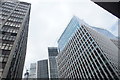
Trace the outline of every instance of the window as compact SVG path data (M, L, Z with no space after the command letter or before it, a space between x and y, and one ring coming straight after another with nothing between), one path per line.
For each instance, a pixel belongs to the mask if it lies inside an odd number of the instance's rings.
M89 38L91 42L92 40L91 36L90 38Z
M100 52L100 51L97 47L96 49L99 54Z
M87 36L90 36L88 35L90 34L86 33Z

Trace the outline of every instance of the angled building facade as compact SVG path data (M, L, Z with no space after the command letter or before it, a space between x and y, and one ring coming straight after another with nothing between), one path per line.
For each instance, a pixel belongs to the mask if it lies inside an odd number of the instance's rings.
M56 57L58 54L57 47L48 47L48 54L49 60L48 58L49 63L48 61L49 65L49 78L52 78L50 79L54 78L58 78L58 73L57 66Z
M104 79L119 79L118 64L118 47L107 37L101 34L93 29L87 24L85 22L74 16L63 33L58 41L58 47L59 53L57 57L58 72L59 78L85 78L85 79L89 78L101 80Z
M3 79L9 80L13 80L17 78L22 78L22 75L24 64L26 53L27 42L28 32L29 21L30 11L31 4L29 3L19 1L15 0L2 0L0 10L1 8L0 20L1 24L0 22L0 78Z
M48 60L47 59L45 60L41 60L37 62L37 76L38 80L40 79L38 78L49 78L48 65Z

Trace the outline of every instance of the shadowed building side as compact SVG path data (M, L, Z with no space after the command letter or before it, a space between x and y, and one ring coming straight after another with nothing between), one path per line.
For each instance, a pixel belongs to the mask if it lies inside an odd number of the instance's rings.
M9 80L13 80L18 78L22 78L22 74L25 60L26 53L27 41L28 34L29 20L31 5L30 3L23 2L15 0L5 0L1 3L2 7L2 13L0 18L2 21L0 32L0 35L2 35L0 38L0 65L3 67L0 67L0 78L8 80L9 78Z

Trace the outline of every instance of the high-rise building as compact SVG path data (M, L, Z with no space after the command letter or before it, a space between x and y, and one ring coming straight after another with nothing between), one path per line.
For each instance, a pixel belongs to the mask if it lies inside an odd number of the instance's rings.
M37 78L36 73L36 63L31 63L30 67L30 71L29 78Z
M117 79L119 78L118 65L118 47L109 39L111 38L105 37L107 36L101 34L95 30L83 21L78 18L74 16L63 33L58 41L58 50L59 50L57 58L58 72L59 78L89 78L101 80L104 79Z
M45 60L41 60L37 62L37 76L38 80L40 79L38 78L49 78L48 65L48 60L47 59Z
M27 42L28 32L29 20L31 5L30 3L23 2L15 0L2 0L0 7L1 12L0 15L0 78L10 80L12 79L13 80L17 78L22 78L22 75L24 64L26 53Z
M57 68L56 57L58 54L57 47L48 47L48 54L49 60L48 58L49 68L49 78L52 78L50 79L54 78L58 78L58 73Z

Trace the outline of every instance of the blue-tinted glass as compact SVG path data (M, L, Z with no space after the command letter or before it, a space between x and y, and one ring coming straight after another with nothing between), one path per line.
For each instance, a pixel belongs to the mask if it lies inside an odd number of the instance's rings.
M79 25L83 23L83 21L78 18L74 16L70 22L67 27L58 41L58 48L60 51L64 48L68 41L69 41L70 37L72 37L72 36L75 32L77 29L78 28L81 26Z

